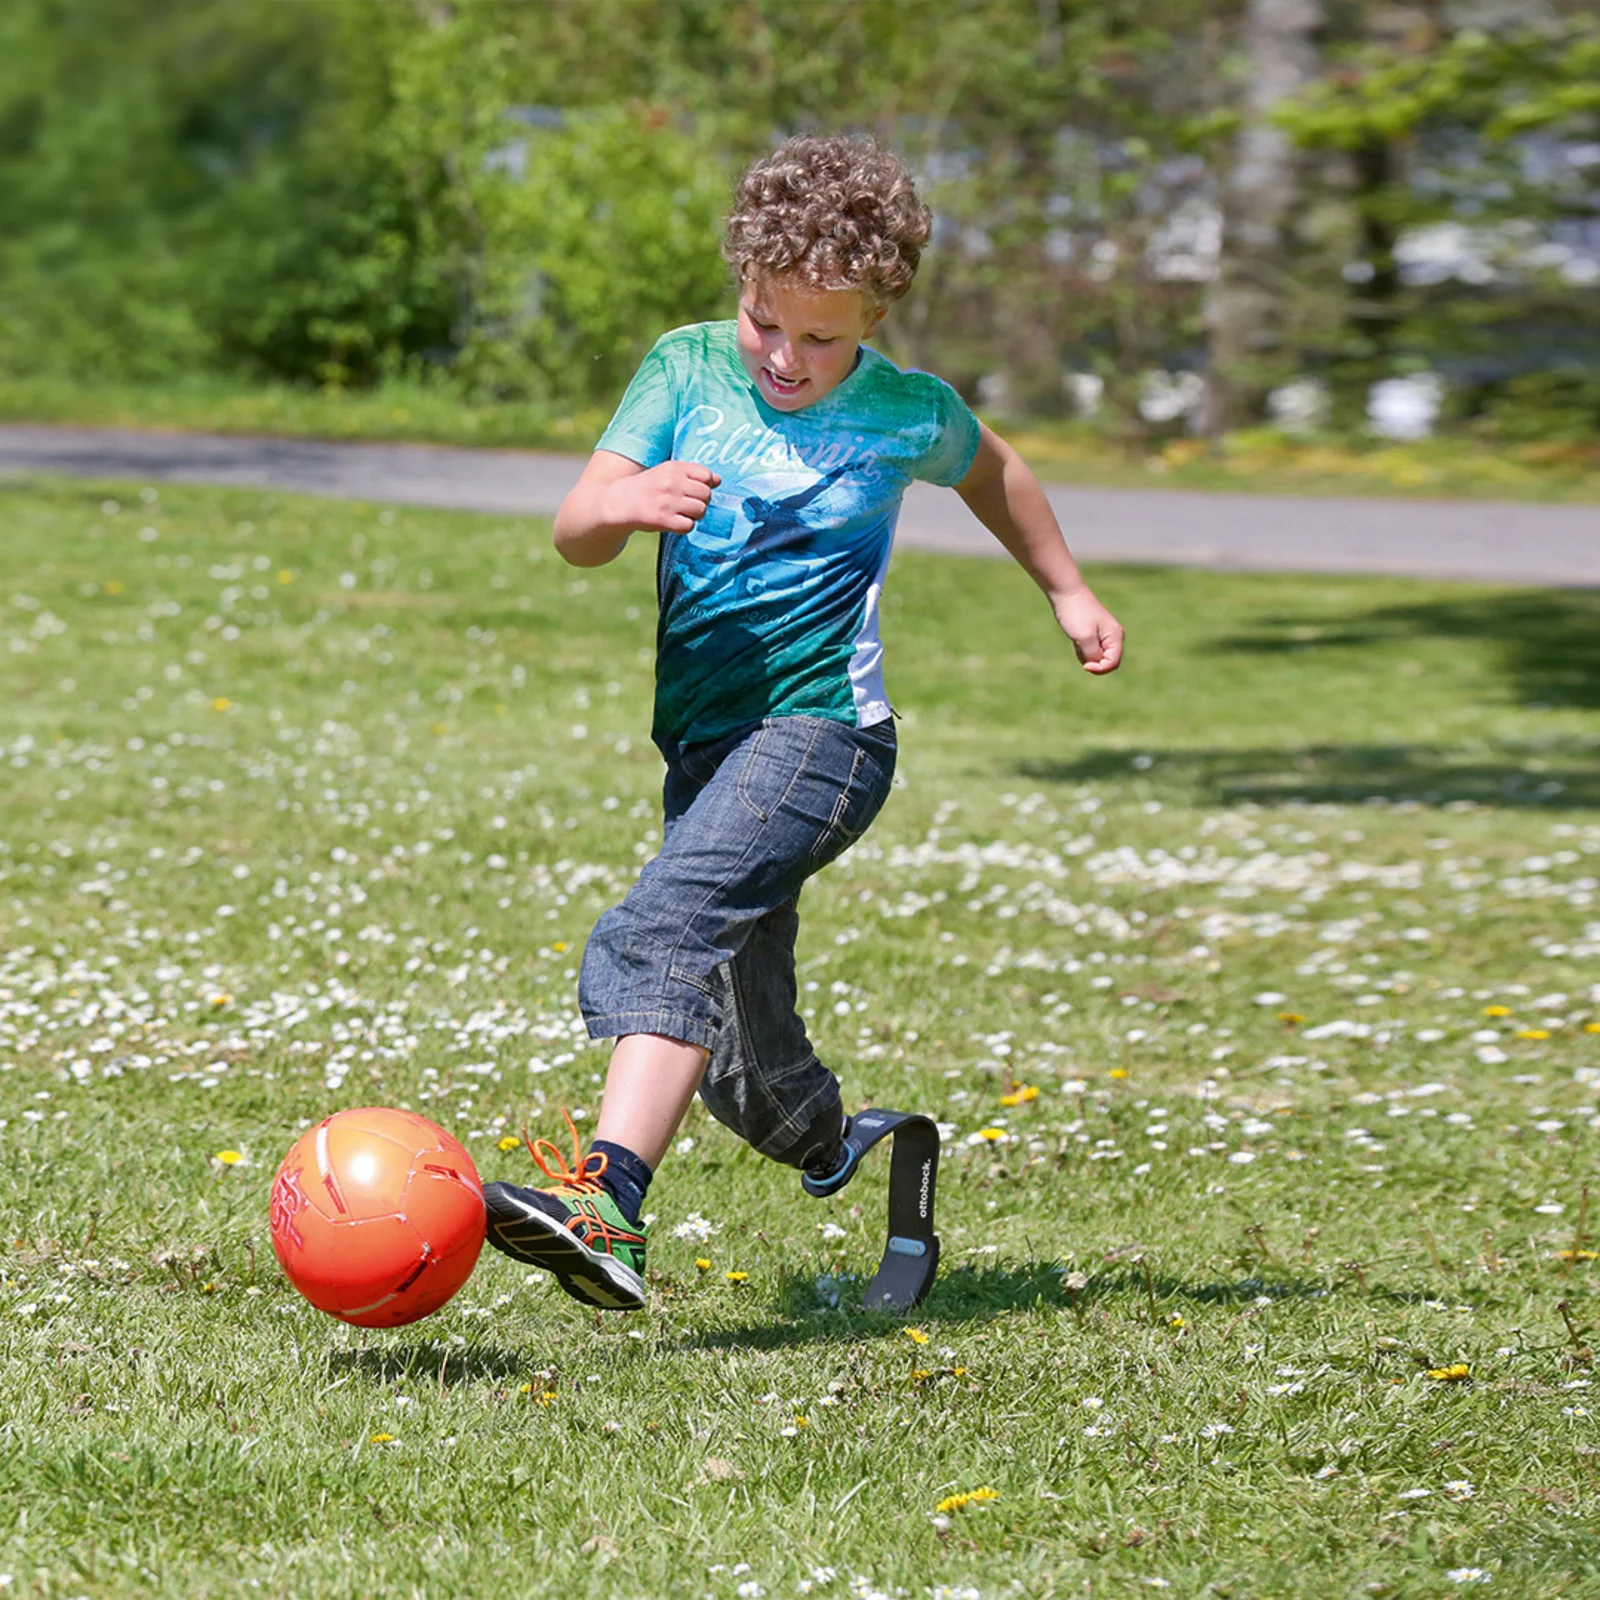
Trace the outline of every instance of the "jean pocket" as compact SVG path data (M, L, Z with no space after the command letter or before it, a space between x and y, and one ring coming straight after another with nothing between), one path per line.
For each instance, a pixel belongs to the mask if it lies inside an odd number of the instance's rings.
M886 771L871 753L859 746L853 752L849 777L838 793L827 825L818 838L812 852L814 866L819 868L835 859L859 840L881 809L892 783L892 770Z
M790 795L806 766L816 735L808 719L788 718L763 723L750 738L742 754L735 788L739 802L758 822L765 824Z

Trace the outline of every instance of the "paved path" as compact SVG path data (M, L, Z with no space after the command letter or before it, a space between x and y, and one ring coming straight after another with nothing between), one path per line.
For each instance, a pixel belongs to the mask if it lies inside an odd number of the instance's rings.
M1600 507L1491 502L1329 498L1050 486L1047 492L1074 551L1083 561L1173 564L1254 570L1389 574L1550 585L1600 585ZM582 467L582 458L529 452L0 424L0 472L39 471L108 478L270 487L345 498L516 513L548 514L554 510ZM999 548L955 494L916 484L906 498L898 538L906 546L976 555L999 555Z

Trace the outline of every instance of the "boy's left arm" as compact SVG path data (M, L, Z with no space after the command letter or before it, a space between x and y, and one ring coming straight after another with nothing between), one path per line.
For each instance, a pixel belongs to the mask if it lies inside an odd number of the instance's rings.
M1047 596L1060 626L1072 641L1079 659L1087 671L1101 676L1116 670L1122 659L1124 629L1088 587L1067 547L1056 517L1035 475L1005 441L980 423L980 444L969 471L955 487L970 508Z

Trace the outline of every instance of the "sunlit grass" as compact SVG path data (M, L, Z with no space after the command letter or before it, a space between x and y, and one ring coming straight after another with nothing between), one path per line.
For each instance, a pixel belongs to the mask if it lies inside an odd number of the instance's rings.
M1576 1595L1600 1585L1594 1349L1600 1081L1600 676L1592 595L1115 569L1095 581L1131 628L1126 672L1090 682L1020 572L996 564L898 556L885 617L904 780L867 840L806 890L805 1005L848 1098L932 1112L944 1125L941 1280L914 1319L868 1317L858 1303L882 1247L884 1159L825 1205L694 1109L650 1194L652 1309L630 1318L592 1314L491 1252L454 1303L414 1328L367 1335L311 1313L280 1280L266 1237L266 1187L299 1129L342 1105L408 1103L463 1137L486 1177L530 1170L508 1135L592 1118L606 1053L583 1038L574 981L584 937L654 843L660 766L647 741L653 566L642 548L601 572L561 566L541 524L238 493L45 483L4 486L0 566L0 1371L0 1574L40 1595L669 1595L1170 1593L1183 1596Z

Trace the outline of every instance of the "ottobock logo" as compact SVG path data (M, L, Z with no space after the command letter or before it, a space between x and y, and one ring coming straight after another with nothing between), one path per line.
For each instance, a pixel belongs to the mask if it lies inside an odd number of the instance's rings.
M930 1158L922 1163L919 1198L919 1215L924 1221L928 1218L929 1212L933 1162Z

